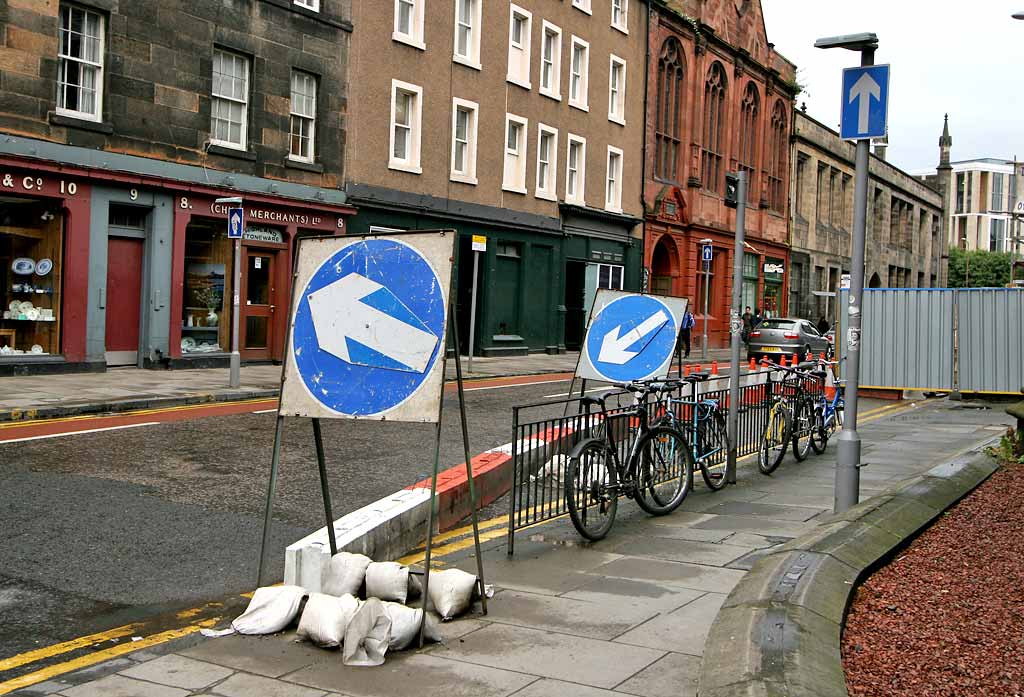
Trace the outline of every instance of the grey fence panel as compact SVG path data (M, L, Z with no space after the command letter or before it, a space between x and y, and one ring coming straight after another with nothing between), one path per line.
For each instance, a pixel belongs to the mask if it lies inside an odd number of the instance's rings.
M967 289L958 291L960 389L964 392L1014 393L1024 388L1024 289Z
M956 294L950 289L865 289L863 297L860 380L860 386L910 390L947 391L952 389L954 353L953 348L953 308ZM841 355L845 356L847 319L842 312L840 332L837 336ZM844 292L840 298L844 308L848 306L848 293Z

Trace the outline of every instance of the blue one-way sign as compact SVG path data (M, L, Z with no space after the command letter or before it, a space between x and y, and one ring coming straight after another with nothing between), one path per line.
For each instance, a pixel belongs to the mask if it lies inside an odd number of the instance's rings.
M841 117L841 137L846 140L854 140L885 137L887 133L887 118L890 76L889 65L878 65L843 69Z
M229 222L228 231L228 238L235 239L241 239L244 234L244 209L240 207L234 207L228 209L228 218Z

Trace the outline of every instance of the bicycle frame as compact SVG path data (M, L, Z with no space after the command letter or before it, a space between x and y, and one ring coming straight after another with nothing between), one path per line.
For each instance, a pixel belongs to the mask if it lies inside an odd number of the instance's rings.
M618 482L614 490L630 493L639 486L639 479L638 472L629 472L630 464L639 462L639 445L642 435L649 430L649 420L647 404L650 393L640 393L635 405L629 412L616 415L610 418L638 419L636 434L632 438L629 450L624 461L619 454L620 441L616 440L608 415L608 411L603 398L600 401L603 433L600 439L604 441L609 449L617 476ZM585 407L585 414L588 422L591 416L590 407L592 403L588 402Z
M672 421L673 425L686 424L692 432L690 443L694 465L698 465L720 452L721 447L702 454L699 441L699 428L701 423L710 420L712 412L719 408L719 401L710 399L704 400L699 399L699 382L694 381L691 386L693 395L691 399L678 398L669 400L670 405L689 406L692 412L691 417L684 422L676 416L675 411L670 408L668 412Z

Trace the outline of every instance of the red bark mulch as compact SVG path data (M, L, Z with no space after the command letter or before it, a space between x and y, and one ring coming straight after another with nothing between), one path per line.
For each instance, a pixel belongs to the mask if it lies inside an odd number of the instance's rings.
M848 616L842 642L842 656L851 697L1021 697L1024 693L1024 465L1007 465L936 521L890 564L876 572L858 589Z

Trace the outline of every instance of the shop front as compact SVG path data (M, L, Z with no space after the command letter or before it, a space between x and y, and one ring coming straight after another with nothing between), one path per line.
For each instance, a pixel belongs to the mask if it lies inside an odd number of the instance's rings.
M3 310L0 316L0 375L30 372L27 366L52 368L82 361L84 357L85 286L87 263L84 252L88 246L90 185L76 179L17 165L0 159L0 296Z
M763 274L763 287L762 312L766 318L778 317L783 316L786 311L785 307L783 290L785 273L785 260L772 257L765 257L762 268Z

